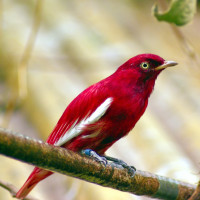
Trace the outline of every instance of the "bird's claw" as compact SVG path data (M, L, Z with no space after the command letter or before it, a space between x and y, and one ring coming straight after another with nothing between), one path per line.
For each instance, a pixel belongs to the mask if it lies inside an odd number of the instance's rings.
M114 165L123 167L125 170L126 168L131 177L134 177L136 170L137 169L133 166L130 166L125 162L119 159L107 156L105 156L106 159L113 162Z
M96 152L90 149L84 149L86 150L82 150L81 153L88 156L93 158L97 161L104 165L105 167L107 164L108 163L106 158L97 154Z
M119 159L107 156L101 156L99 155L94 151L90 149L84 149L86 150L82 150L81 153L88 156L93 158L97 161L104 165L105 167L108 163L108 161L111 161L112 162L111 165L112 166L114 167L127 169L127 170L131 177L134 177L136 170L137 169L133 166L130 166L126 163L123 161Z
M136 170L137 169L133 166L132 166L126 165L128 166L122 166L129 171L128 172L132 178L133 177L134 177Z
M121 160L119 160L118 164L120 164L123 168L127 169L128 172L131 176L132 177L135 175L136 169L134 166L129 166L128 164Z

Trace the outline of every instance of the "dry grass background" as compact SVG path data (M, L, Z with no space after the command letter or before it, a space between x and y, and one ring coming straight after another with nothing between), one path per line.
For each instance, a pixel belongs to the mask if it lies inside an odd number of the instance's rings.
M200 50L199 23L200 17L197 13L192 23L178 29L166 23L159 23L151 14L151 7L155 1L119 0L102 1L92 0L65 0L55 1L32 0L26 1L0 0L0 112L1 126L9 128L28 136L45 140L69 102L84 89L91 84L100 80L112 73L121 64L130 57L140 53L155 53L169 60L175 60L180 64L176 67L168 69L159 76L154 92L150 99L148 109L134 129L129 135L115 144L106 154L120 158L139 169L197 184L199 178L200 158L200 68L199 56ZM56 174L41 182L33 191L31 195L41 200L76 200L141 199L149 199L145 197L139 197L107 188L105 188L57 174ZM5 157L0 155L0 179L14 184L19 188L30 173L32 166ZM0 199L12 199L6 190L0 189Z

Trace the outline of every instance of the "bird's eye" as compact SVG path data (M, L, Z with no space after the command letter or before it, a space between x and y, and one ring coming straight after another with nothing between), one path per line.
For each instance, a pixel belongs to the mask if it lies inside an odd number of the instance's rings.
M150 65L148 62L142 62L140 65L141 68L147 70L145 69L149 69Z

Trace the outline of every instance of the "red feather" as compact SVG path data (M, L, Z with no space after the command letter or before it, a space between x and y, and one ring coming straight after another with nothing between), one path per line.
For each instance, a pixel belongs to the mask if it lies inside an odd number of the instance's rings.
M107 98L112 98L112 101L109 106L100 118L95 122L83 127L77 136L72 138L61 146L74 151L79 151L83 149L91 149L97 152L98 154L103 155L108 148L115 142L127 134L135 125L144 112L147 106L149 97L153 89L157 76L161 70L156 71L155 68L165 63L163 58L152 54L143 54L132 58L118 68L115 73L103 80L91 86L78 95L68 106L61 117L54 129L48 138L46 143L57 145L59 139L63 138L65 134L69 134L69 131L93 114L97 108L105 102ZM31 174L23 186L16 195L19 198L24 198L38 182L52 174L53 173L36 167ZM151 66L147 69L143 69L140 64L146 62Z

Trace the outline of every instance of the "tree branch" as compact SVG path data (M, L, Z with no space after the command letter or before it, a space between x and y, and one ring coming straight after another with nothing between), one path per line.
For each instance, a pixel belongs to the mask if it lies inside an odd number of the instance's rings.
M35 165L42 168L74 177L103 186L108 187L138 195L144 195L149 196L153 198L168 199L170 200L175 199L181 200L188 199L193 193L195 189L195 186L190 184L152 174L144 171L137 170L135 176L133 177L130 176L126 169L114 168L110 165L104 166L92 159L79 154L60 147L57 147L31 139L26 137L20 136L7 130L0 128L0 154L17 159L24 162Z

